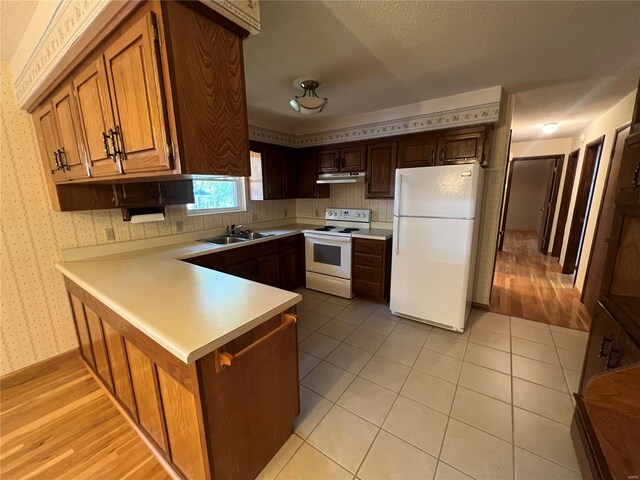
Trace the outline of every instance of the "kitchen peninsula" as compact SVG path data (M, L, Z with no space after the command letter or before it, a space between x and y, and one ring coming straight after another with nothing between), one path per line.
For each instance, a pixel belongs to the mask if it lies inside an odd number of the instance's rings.
M301 299L300 294L271 287L183 261L216 251L233 250L235 246L218 246L196 241L59 263L57 267L64 275L72 307L82 358L115 402L179 478L198 479L254 478L291 435L293 422L299 411L296 315L293 308ZM269 238L246 243L265 243L299 234L299 229L280 228Z

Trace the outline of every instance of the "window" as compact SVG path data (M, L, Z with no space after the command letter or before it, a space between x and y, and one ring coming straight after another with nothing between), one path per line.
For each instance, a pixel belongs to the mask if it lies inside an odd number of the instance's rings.
M194 198L196 202L187 205L187 215L195 215L241 211L246 211L245 177L218 177L204 180L193 180Z

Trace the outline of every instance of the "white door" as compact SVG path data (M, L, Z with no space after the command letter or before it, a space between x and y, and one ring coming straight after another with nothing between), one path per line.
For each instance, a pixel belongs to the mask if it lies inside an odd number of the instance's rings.
M442 325L461 331L464 327L467 311L471 250L474 222L469 220L429 218L395 217L394 228L390 304L391 311L412 318Z
M396 169L396 182L394 204L394 216L434 217L449 218L474 218L476 205L476 201L482 201L479 197L479 190L482 186L484 172L478 164L458 165L400 169Z

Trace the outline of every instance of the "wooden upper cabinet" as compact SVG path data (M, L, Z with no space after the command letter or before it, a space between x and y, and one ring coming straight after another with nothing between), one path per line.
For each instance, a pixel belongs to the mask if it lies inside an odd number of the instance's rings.
M394 142L387 143L371 144L368 147L368 163L366 179L367 186L366 191L366 198L393 198L395 187L395 172L397 160L397 144Z
M340 153L339 149L323 149L318 152L318 172L323 173L330 173L339 172L340 168Z
M152 12L140 18L109 44L104 51L104 57L115 122L113 133L116 155L120 155L124 172L145 172L171 169L172 165L168 146L164 115L163 98L160 94L158 65L156 59L152 33L156 15Z
M66 176L59 163L59 141L52 103L48 102L33 113L34 124L44 167L55 183L66 181Z
M318 172L323 173L348 172L361 172L366 171L366 166L367 146L363 144L337 148L321 149L318 153Z
M277 199L281 199L284 197L283 174L283 149L277 146L265 145L261 152L262 158L262 170L264 186L264 200Z
M115 126L104 64L104 58L101 54L97 59L92 61L73 78L72 83L77 103L79 121L84 142L85 151L89 164L92 177L99 177L115 175L121 173L120 159L114 154L110 134Z
M340 151L340 172L362 172L366 171L366 167L367 145L356 145L356 146L341 148Z
M283 171L283 197L288 199L291 198L298 198L300 192L299 175L299 156L296 150L289 148L284 148L283 153L282 169Z
M437 137L418 137L405 140L399 141L398 162L398 168L407 168L432 166L436 164Z
M330 185L326 184L319 185L316 183L318 178L318 151L313 148L306 148L295 151L298 160L299 178L299 187L298 198L330 198Z
M53 96L52 105L59 137L59 149L58 156L67 180L89 177L89 173L86 164L81 130L74 97L72 89L70 85L66 85L60 92Z
M437 161L438 165L448 165L474 163L486 163L487 147L489 143L490 132L487 126L449 135L439 136L438 141L438 156Z

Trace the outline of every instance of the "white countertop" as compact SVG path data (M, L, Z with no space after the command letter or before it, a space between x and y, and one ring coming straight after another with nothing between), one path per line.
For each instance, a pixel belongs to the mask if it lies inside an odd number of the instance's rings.
M185 363L193 362L301 301L302 297L297 293L279 289L181 261L185 259L268 241L299 233L303 230L314 228L318 225L293 224L259 231L275 234L271 237L229 245L219 245L190 241L143 249L127 251L111 254L58 263L55 267L67 277ZM384 240L391 236L391 230L374 229L352 236ZM204 231L201 238L209 238Z

